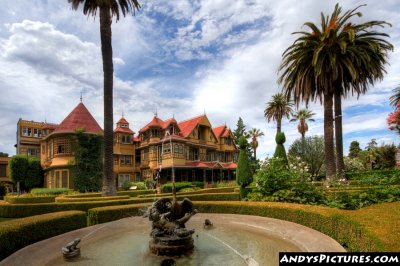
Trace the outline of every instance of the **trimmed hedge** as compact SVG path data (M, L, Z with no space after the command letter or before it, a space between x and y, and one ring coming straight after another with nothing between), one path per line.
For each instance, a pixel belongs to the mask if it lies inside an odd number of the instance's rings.
M197 187L202 188L204 187L204 183L202 182L175 182L175 187L177 192L181 190L181 189L188 188ZM161 189L163 193L167 193L172 192L172 183L167 183L163 185L162 185Z
M57 197L55 200L55 202L80 202L99 201L104 201L119 200L128 199L131 197L127 196L109 196L105 197L91 197L85 198L87 197L79 198L75 198Z
M151 189L149 190L141 190L123 191L119 191L117 192L117 196L123 196L136 197L140 195L151 194L157 193L156 192L156 190ZM103 195L100 193L79 193L81 194L66 195L63 197L68 198L83 198L96 197L100 197Z
M156 193L156 190L154 189L149 189L147 190L139 190L121 191L117 192L117 195L124 196L122 195L126 195L132 197L136 197L140 195L152 194Z
M382 242L374 235L358 223L339 213L332 209L315 206L308 206L297 204L282 203L252 202L194 202L195 207L201 212L206 213L230 213L261 216L279 219L294 222L312 228L325 234L331 237L340 243L345 248L349 251L361 251L365 252L372 251L384 251Z
M380 170L364 171L360 172L346 173L346 176L348 180L359 180L361 179L373 177L379 179L390 178L400 174L400 171L395 169L389 169L387 170Z
M56 195L65 194L73 190L66 188L35 188L31 189L30 193L34 195Z
M56 196L47 196L29 197L20 197L10 196L6 196L5 199L6 202L13 204L28 204L33 203L31 204L37 203L48 203L55 202L55 200Z
M67 232L85 227L86 227L87 223L86 213L79 211L69 211L65 212L60 212L29 217L5 222L1 223L0 232L0 261L14 252L26 246L45 239Z
M134 198L136 199L119 200L105 201L83 202L59 203L28 204L0 204L0 217L11 218L19 218L42 214L47 213L63 211L74 210L85 211L86 213L89 209L99 207L132 204L137 203L152 202L154 199L142 199Z
M144 203L142 204L135 204L120 206L111 206L95 208L88 210L88 224L89 226L112 221L118 220L124 218L135 216L140 216L144 214L146 210L152 204L148 203Z
M213 188L203 189L195 191L185 192L178 192L175 194L180 195L193 195L211 193L226 193L235 192L235 188L238 188L236 187L222 187L220 188ZM172 196L172 193L163 193L161 194L153 194L141 195L138 197L163 197Z

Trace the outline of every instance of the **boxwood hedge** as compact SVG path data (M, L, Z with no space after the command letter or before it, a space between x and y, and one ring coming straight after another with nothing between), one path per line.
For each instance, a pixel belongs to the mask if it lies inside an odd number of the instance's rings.
M5 258L17 250L34 243L63 233L81 228L86 227L87 221L86 213L81 211L67 211L65 212L59 212L48 214L33 216L25 218L2 222L0 229L0 260Z
M86 197L80 198L74 197L76 198L57 197L55 200L55 202L79 202L98 201L104 201L117 200L128 199L131 197L127 196L108 196L106 197Z
M146 210L151 204L149 203L145 203L141 204L133 204L121 206L111 206L95 208L88 210L88 224L89 226L102 223L113 221L128 217L136 216L140 216L144 214Z
M57 196L46 196L26 197L10 196L6 196L5 199L6 202L13 204L20 204L39 203L48 203L55 202L55 197Z

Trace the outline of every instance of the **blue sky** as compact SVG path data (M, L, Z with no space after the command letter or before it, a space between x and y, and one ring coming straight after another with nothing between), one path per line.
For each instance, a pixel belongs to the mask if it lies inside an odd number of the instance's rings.
M243 118L248 129L255 127L261 129L265 135L261 140L257 155L261 158L272 154L275 147L275 123L266 123L263 113L266 103L280 88L276 82L282 53L296 38L290 33L301 30L305 21L319 22L320 12L331 13L337 1L299 0L202 0L195 1L181 0L171 1L141 0L142 9L133 16L129 15L112 25L115 75L114 86L114 121L118 120L123 112L135 132L150 121L156 109L160 118L167 119L173 116L179 121L201 114L205 112L214 126L225 124L234 129L239 116ZM81 10L73 11L67 1L22 0L18 1L3 0L0 9L0 86L2 94L0 98L0 151L14 155L16 124L19 118L30 120L60 123L78 103L81 90L85 104L100 124L103 125L102 88L102 76L99 29L99 19L84 16ZM379 142L399 144L399 136L387 129L386 118L391 109L388 99L393 88L400 84L400 58L397 49L400 44L400 9L397 1L339 1L345 10L364 4L360 10L364 15L359 21L383 19L394 26L383 30L391 35L390 41L396 48L389 58L390 65L386 66L387 74L383 81L370 88L366 95L346 99L343 103L344 150L348 150L349 143L353 140L358 140L363 148L373 137ZM310 123L308 135L321 135L323 131L323 110L318 101L308 106L316 115L316 122ZM295 124L284 120L283 127L287 137L286 148L299 136Z

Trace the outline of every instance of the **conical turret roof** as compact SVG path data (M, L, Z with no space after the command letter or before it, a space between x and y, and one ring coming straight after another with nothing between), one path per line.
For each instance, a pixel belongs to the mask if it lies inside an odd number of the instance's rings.
M52 133L72 133L79 129L85 129L86 134L87 133L101 134L104 131L102 129L94 118L89 111L81 101L71 112Z

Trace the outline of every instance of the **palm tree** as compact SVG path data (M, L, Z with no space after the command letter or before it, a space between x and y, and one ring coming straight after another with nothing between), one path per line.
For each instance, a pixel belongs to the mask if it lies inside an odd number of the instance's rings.
M252 128L248 133L252 139L251 143L251 147L253 150L255 160L257 159L256 155L256 151L258 147L258 142L257 138L258 138L265 135L264 134L260 129L254 128Z
M299 121L297 128L303 139L305 138L305 134L308 130L308 125L306 121L314 122L315 120L311 118L316 114L307 109L300 109L302 110L298 110L292 117L292 119L290 119L290 123L291 122Z
M361 6L346 12L341 17L341 9L337 4L331 16L321 15L321 30L313 23L308 22L303 25L310 28L312 32L296 32L301 35L283 54L283 60L279 70L283 72L279 79L279 83L283 83L283 89L286 94L292 96L296 104L303 100L307 105L310 100L320 99L324 101L324 130L326 178L328 182L335 177L333 129L333 98L335 98L335 116L337 151L339 174L343 177L343 152L341 118L341 97L346 97L349 93L359 95L366 92L369 85L382 78L388 50L392 50L393 46L380 37L388 37L387 34L367 30L375 26L383 27L388 24L383 21L371 21L361 24L354 24L346 22L354 16L361 16L361 12L356 12Z
M394 93L390 98L390 103L391 105L396 107L400 102L400 86L398 87L394 89L393 88L393 93Z
M268 122L272 120L276 121L277 123L277 133L281 133L281 122L283 117L289 118L293 111L292 106L293 108L293 103L289 100L287 98L283 93L278 93L272 96L272 100L268 102L266 107L264 111L264 115Z
M88 15L95 16L99 10L100 22L100 27L101 47L103 64L104 80L103 84L104 88L104 156L103 179L103 185L102 194L106 196L116 195L116 191L113 168L113 63L112 59L113 55L112 50L112 35L111 26L113 16L118 22L121 12L124 17L127 13L133 13L141 7L138 0L83 0L68 0L74 10L77 10L80 5L83 5L83 14Z

